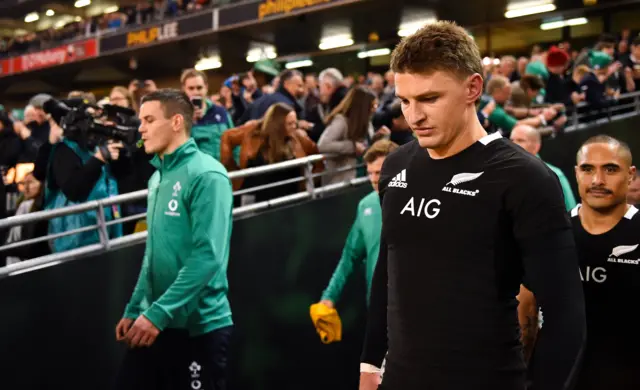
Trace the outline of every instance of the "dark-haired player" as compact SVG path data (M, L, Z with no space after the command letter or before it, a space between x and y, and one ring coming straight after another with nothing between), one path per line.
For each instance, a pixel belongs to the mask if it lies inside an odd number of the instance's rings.
M396 94L401 100L404 115L418 139L400 147L384 161L380 183L383 222L379 257L372 284L368 325L361 365L361 390L376 389L379 380L375 368L380 367L388 347L385 373L380 388L386 390L525 390L525 367L518 329L516 296L524 274L545 313L545 330L539 338L535 353L536 364L532 366L533 389L550 390L571 388L585 338L585 314L575 246L557 177L539 160L496 133L488 135L479 122L474 104L482 93L482 62L477 46L465 30L448 21L428 25L403 41L392 54L391 68L395 73Z
M632 155L627 145L608 136L599 136L589 139L580 149L577 156L576 176L582 202L572 210L571 215L578 252L586 306L588 339L583 368L580 374L577 389L582 390L600 389L631 390L640 389L640 338L635 330L638 316L637 304L640 293L640 216L636 207L627 204L628 189L636 174L636 168L632 164Z

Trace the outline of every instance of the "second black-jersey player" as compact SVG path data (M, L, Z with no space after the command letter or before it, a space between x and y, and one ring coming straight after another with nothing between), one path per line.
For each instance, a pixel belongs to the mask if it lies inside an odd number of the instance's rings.
M382 169L380 187L383 220L379 258L372 282L368 323L361 368L361 390L376 389L375 374L369 366L380 367L388 348L384 375L380 390L525 390L525 369L516 311L520 284L525 277L545 312L545 333L540 336L535 353L537 363L532 367L533 389L557 390L570 388L584 343L585 331L584 304L574 241L557 176L537 158L497 134L487 135L478 121L474 104L482 93L481 59L477 46L464 30L448 22L438 22L425 27L403 41L394 52L391 63L404 115L417 137L416 141L404 145L388 156Z
M586 306L588 339L583 367L580 373L577 390L640 390L640 339L635 328L640 316L637 308L640 295L640 215L637 208L626 203L628 186L635 176L635 169L631 164L631 154L627 147L616 140L605 136L598 136L587 141L578 154L576 174L582 202L570 212L578 253Z

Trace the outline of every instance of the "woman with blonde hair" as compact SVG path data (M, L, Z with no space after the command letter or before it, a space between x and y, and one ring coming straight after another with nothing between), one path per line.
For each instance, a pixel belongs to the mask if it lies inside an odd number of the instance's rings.
M342 101L325 119L327 126L318 142L318 148L321 153L334 154L338 156L328 160L326 165L329 171L333 171L357 165L357 158L363 155L373 134L373 129L371 123L371 118L376 108L376 98L374 94L364 87L355 87L349 91ZM350 169L345 171L330 173L323 177L323 185L345 181L356 177L356 169Z
M127 108L135 109L135 105L134 101L133 96L127 88L123 86L116 86L112 88L112 89L109 95L109 104Z
M296 114L292 107L282 103L276 103L269 108L262 119L250 121L244 125L227 131L222 134L221 145L221 161L229 171L254 167L286 161L319 153L316 145L303 131L298 129ZM244 179L233 179L233 185L234 190L254 187L300 177L301 173L300 167L291 169L276 171L270 174L251 176ZM259 201L267 200L297 192L300 188L299 182L257 191L253 197L246 197L244 202ZM237 147L241 148L238 162L233 158L233 150Z

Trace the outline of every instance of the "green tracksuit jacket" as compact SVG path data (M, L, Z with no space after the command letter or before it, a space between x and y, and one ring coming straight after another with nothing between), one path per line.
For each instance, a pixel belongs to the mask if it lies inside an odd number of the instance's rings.
M203 118L194 123L191 132L191 136L196 142L198 146L202 151L220 161L221 137L224 132L234 127L234 124L229 114L224 108L212 103L208 98L205 102L205 112ZM234 152L234 158L238 161L239 147Z
M217 160L198 149L194 140L190 139L175 151L161 159L156 156L151 162L157 169L149 182L148 208L147 215L148 235L143 263L137 284L123 317L134 319L143 313L160 331L168 328L187 329L191 335L201 335L232 324L231 311L227 296L228 287L227 270L232 223L232 188L226 170Z
M340 296L347 280L352 273L354 268L364 260L367 289L367 303L368 305L372 278L379 254L382 219L382 213L378 194L374 191L366 196L359 202L356 218L353 224L342 252L342 256L326 290L323 292L322 299L326 299L336 303Z

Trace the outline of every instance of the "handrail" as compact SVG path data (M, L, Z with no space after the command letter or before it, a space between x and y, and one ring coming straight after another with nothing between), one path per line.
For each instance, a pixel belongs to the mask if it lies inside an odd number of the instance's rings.
M145 199L148 194L148 190L141 190L133 192L119 195L99 200L90 201L83 203L62 208L50 210L46 210L9 217L4 219L0 219L0 229L4 229L25 224L88 211L93 210L112 205ZM292 160L256 167L248 168L236 171L229 172L229 179L243 178L260 174L269 173L291 168L304 166L318 162L331 157L331 155L324 155L318 154Z
M0 267L0 279L25 273L72 261L88 255L100 253L110 250L114 250L137 244L142 243L146 240L148 232L145 231L108 240L108 247L100 243L93 244L63 252L55 253L9 265L5 267ZM330 193L350 187L354 187L362 185L368 182L368 178L364 177L360 177L343 182L329 185L315 189L311 192L303 192L246 206L238 207L233 210L233 217L238 218L242 216L247 215L275 206L288 203L310 199L317 195Z

